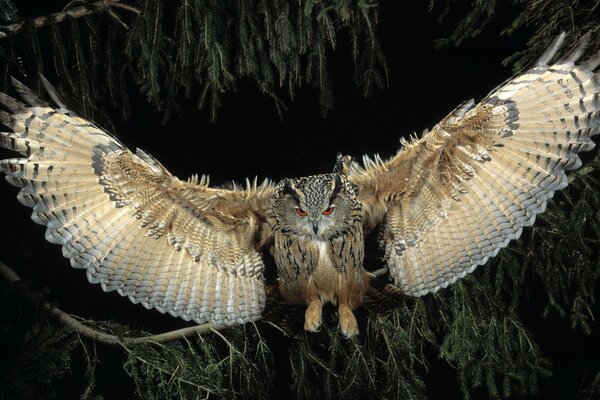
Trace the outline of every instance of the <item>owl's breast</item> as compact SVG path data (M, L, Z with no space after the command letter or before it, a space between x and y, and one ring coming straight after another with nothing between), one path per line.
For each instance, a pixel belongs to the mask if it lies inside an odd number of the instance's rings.
M352 229L346 234L331 240L323 239L310 239L298 236L275 234L275 248L274 257L278 268L279 280L282 295L288 302L297 303L306 303L316 293L322 301L336 303L340 292L347 286L361 286L363 271L362 267L364 242L361 229Z
M309 275L309 284L314 284L321 300L336 303L339 290L339 279L340 271L335 267L338 263L332 251L332 246L330 242L323 240L315 240L307 243L307 246L313 258L313 263L314 267Z

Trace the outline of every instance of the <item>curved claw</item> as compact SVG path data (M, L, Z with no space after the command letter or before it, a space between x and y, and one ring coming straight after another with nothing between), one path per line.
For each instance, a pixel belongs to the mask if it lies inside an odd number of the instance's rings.
M347 340L355 336L359 335L359 330L357 322L353 312L349 306L345 306L341 305L339 308L340 326L343 335Z
M321 327L322 311L322 305L321 301L317 299L310 302L306 310L305 314L305 318L304 329L311 332L319 332Z

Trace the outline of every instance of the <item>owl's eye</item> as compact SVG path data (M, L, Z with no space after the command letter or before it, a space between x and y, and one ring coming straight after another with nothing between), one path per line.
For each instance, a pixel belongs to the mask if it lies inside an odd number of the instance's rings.
M324 213L322 214L327 215L331 215L334 211L334 207L330 207L322 212Z
M303 217L307 216L307 213L303 210L300 208L296 208L295 210L297 215L301 217Z

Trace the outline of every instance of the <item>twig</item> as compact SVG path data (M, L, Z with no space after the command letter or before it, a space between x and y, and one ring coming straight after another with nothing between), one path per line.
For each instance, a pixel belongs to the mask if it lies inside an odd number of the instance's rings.
M126 4L123 4L119 2L121 0L105 0L105 2L108 6L112 7L119 8L133 12L137 14L139 14L142 12L138 9L133 7Z
M109 16L111 16L114 20L120 24L127 30L129 29L129 27L116 13L109 9L107 12L108 12Z
M138 14L142 12L138 9L121 3L117 0L99 0L93 2L75 7L55 13L38 17L28 21L22 21L4 26L0 26L0 39L19 33L31 22L36 29L49 25L62 22L69 18L74 19L84 17L91 14L103 11L108 11L114 19L116 14L110 8L120 8ZM124 24L117 16L117 21Z
M99 331L82 323L78 319L56 307L48 303L44 304L52 315L56 317L62 324L76 331L82 336L103 344L117 347L121 346L125 347L138 344L164 342L194 335L205 333L216 329L215 325L206 324L189 327L154 335L138 337L123 337ZM13 270L0 261L0 276L12 283L22 280Z

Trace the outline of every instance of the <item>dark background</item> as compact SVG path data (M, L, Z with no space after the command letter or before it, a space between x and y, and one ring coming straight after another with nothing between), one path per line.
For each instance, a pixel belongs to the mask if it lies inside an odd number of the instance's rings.
M501 66L502 60L527 46L528 32L524 30L515 36L508 37L497 34L516 16L513 8L502 9L482 34L460 46L434 50L433 39L448 36L455 22L462 16L460 6L456 7L445 24L438 24L436 10L428 12L428 2L403 2L391 0L381 2L379 33L390 71L389 89L374 92L370 99L364 99L352 82L353 67L348 44L341 36L330 65L334 94L334 110L326 118L322 118L316 88L306 87L298 90L295 101L287 101L288 110L281 121L273 102L248 81L240 81L236 92L226 95L216 123L211 123L208 111L198 111L195 100L181 99L182 113L162 126L162 114L149 105L141 95L132 92L134 118L128 121L120 120L118 110L106 109L118 130L114 133L131 148L141 147L156 157L174 174L184 179L193 173L210 173L212 184L223 184L231 180L240 181L247 177L279 179L331 171L338 152L355 156L378 153L385 157L397 152L399 138L431 127L461 102L472 97L478 100L513 74L512 68ZM185 326L184 322L132 304L115 293L103 293L99 286L89 284L83 271L70 268L68 260L62 258L60 248L44 241L44 228L30 221L30 211L16 202L17 189L3 183L0 187L0 259L41 290L47 288L58 306L68 313L97 320L113 320L153 332L161 332ZM544 293L534 294L523 308L522 317L544 351L554 362L554 375L538 398L572 399L579 387L600 369L600 328L596 322L593 335L588 336L570 331L567 321L554 316L544 319L540 317ZM433 398L461 398L451 368L433 366L430 375L425 378ZM105 387L107 399L130 393L126 386L127 378L122 370L117 371L99 366L99 388ZM66 2L31 2L30 15L34 16L61 9L55 6ZM485 398L485 392L474 392L476 398ZM107 357L120 357L108 350Z

